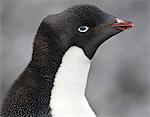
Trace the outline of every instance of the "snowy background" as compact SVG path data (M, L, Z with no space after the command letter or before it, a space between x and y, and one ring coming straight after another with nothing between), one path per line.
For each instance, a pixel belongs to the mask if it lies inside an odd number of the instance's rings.
M13 82L24 69L30 60L32 51L32 46L33 40L37 30L40 23L44 17L50 14L58 13L73 5L77 4L86 3L95 4L99 7L105 11L115 15L120 18L127 19L133 21L136 25L134 29L128 30L121 33L113 37L102 45L101 45L93 59L91 69L89 76L88 84L86 94L93 108L96 112L99 117L150 117L150 104L149 100L150 92L149 93L150 77L148 73L150 70L150 56L148 48L150 41L150 0L83 0L0 0L0 12L1 16L0 31L0 82L1 85L0 90L0 98L2 102L9 88Z

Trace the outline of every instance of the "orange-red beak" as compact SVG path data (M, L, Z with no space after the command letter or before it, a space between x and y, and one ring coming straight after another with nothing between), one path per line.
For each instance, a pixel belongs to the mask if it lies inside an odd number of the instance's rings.
M120 30L126 30L134 27L134 24L132 22L128 21L121 20L117 18L115 18L117 22L117 23L112 24L111 26L116 28Z

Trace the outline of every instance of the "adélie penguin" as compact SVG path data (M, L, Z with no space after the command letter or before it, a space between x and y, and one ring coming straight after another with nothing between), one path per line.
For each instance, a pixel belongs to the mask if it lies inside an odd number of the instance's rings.
M34 40L32 58L30 62L24 71L14 83L7 95L5 99L3 104L1 113L3 117L96 117L95 112L91 108L85 96L85 92L88 75L89 70L91 61L98 47L105 41L111 37L119 33L124 30L132 28L134 24L128 21L124 21L117 18L105 12L94 6L85 4L87 5L77 5L70 8L58 14L50 15L45 18L40 25Z

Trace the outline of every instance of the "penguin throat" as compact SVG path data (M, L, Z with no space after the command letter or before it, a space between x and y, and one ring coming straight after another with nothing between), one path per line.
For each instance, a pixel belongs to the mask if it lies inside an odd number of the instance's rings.
M84 53L84 52L81 48L74 46L70 48L69 48L67 52L64 55L62 59L62 62L55 76L54 84L52 91L51 90L50 105L52 117L78 117L76 116L85 117L96 117L94 113L90 107L87 100L85 96L85 92L90 65L91 61L88 58Z

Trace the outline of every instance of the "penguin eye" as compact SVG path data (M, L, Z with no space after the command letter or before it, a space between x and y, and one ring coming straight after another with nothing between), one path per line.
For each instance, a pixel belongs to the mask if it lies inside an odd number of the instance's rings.
M89 29L89 27L87 26L80 26L79 28L78 26L78 31L82 33L84 33L88 31Z

